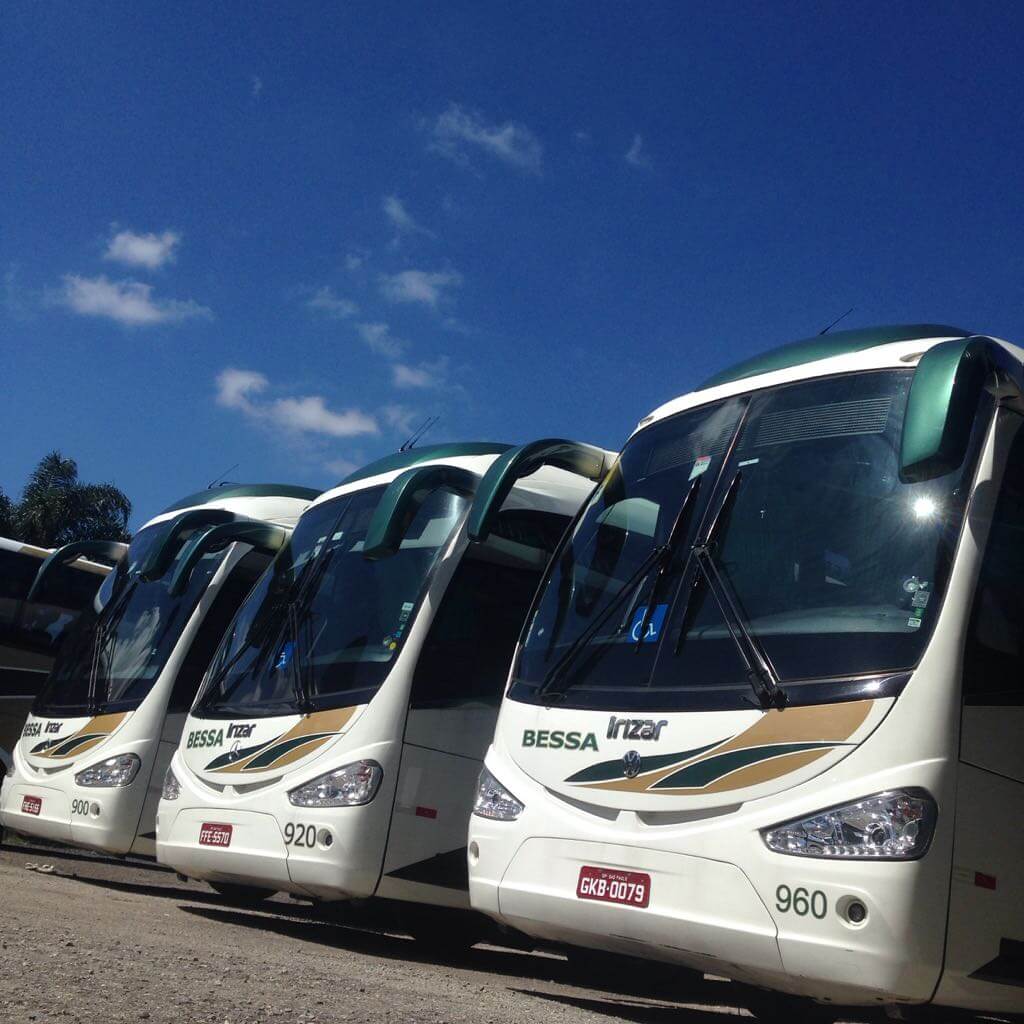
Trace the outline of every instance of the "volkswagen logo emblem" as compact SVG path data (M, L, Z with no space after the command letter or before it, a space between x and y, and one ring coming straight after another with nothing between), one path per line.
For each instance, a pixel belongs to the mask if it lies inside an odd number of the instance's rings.
M628 778L634 778L640 773L642 765L642 760L640 754L635 750L629 750L623 757L624 774Z

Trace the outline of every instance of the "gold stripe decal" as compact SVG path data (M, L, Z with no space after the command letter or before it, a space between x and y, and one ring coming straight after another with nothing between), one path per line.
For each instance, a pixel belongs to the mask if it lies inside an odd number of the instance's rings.
M127 717L126 713L107 714L94 717L73 734L62 739L48 740L31 749L30 754L40 758L59 760L71 758L94 748L104 741L115 732Z
M763 784L800 770L840 747L853 746L851 739L868 719L875 702L871 699L838 704L801 707L767 711L753 726L736 735L693 751L649 757L646 771L641 758L640 773L627 777L624 763L609 761L577 773L564 781L581 788L620 792L674 795L699 795L730 792ZM598 772L606 777L601 781L583 781L580 777Z
M252 773L285 767L313 753L341 733L357 711L357 706L313 713L303 718L291 728L279 736L256 746L219 755L206 765L205 770L219 775Z

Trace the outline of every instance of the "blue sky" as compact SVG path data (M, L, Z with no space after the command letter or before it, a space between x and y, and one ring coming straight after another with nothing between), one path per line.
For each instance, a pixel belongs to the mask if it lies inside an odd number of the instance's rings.
M571 436L616 448L643 414L732 361L816 331L853 305L845 324L942 321L1024 342L1022 171L1024 167L1024 10L1019 5L903 4L386 3L366 3L283 5L7 3L0 18L0 369L3 393L0 487L17 496L30 467L52 447L78 460L83 478L115 481L135 501L137 523L237 463L231 479L331 485L350 467L395 449L428 414L441 417L429 440Z

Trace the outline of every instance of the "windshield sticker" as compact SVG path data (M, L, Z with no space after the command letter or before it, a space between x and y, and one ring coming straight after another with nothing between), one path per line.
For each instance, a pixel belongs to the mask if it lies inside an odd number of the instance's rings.
M920 628L922 624L922 620L918 617L913 617L913 616L907 619L907 626L912 629Z
M294 654L294 642L288 641L282 647L277 660L274 666L274 670L281 671L287 668Z
M695 461L688 479L692 480L704 474L710 466L711 462L711 456L699 456Z
M931 592L923 589L920 589L914 593L911 602L913 607L922 609L926 607L931 596Z
M667 603L657 605L650 617L643 639L643 643L653 643L658 640L667 612L668 607ZM640 642L639 632L641 624L647 612L647 605L640 606L635 610L630 629L630 636L633 642Z
M738 468L742 468L747 466L754 465L759 463L759 458L753 458L745 460L738 462Z

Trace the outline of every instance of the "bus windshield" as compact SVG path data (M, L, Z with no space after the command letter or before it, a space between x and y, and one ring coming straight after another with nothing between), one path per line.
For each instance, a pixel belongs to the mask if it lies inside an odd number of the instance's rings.
M172 563L160 580L144 581L138 571L153 544L163 533L163 523L142 529L131 542L127 556L103 582L92 605L84 610L58 655L48 679L33 707L33 713L42 716L66 716L135 710L151 690L197 604L224 557L224 551L204 555L196 567L183 594L172 597L169 589L177 562Z
M707 551L729 590L744 624L766 655L791 700L798 703L849 698L853 679L908 671L921 656L937 614L976 460L982 417L977 423L971 453L957 472L924 483L901 483L898 472L902 423L913 370L867 372L794 383L681 412L636 433L595 495L548 571L527 628L509 693L511 699L586 708L653 709L725 709L757 705L737 638L690 551L712 532ZM664 551L683 506L683 537Z
M421 505L394 555L377 560L363 558L363 544L370 522L385 489L378 487L355 491L314 506L302 516L293 533L239 611L212 664L194 714L211 717L261 717L366 703L385 679L415 616L417 606L440 552L467 511L469 501L443 488L433 492Z

